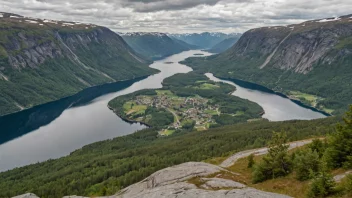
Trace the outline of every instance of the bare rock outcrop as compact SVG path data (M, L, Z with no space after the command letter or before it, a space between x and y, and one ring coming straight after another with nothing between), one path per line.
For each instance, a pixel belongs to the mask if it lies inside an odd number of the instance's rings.
M189 162L164 169L157 172L140 182L126 188L116 195L117 198L158 198L162 197L169 198L199 198L203 197L212 198L224 198L228 197L237 198L250 197L254 198L259 197L276 198L285 198L289 196L272 193L262 191L247 187L244 185L230 180L219 178L206 178L206 176L222 171L227 171L224 169L215 165L199 162ZM200 188L193 184L187 182L188 179L194 178L195 177L205 177L200 179L205 181L205 185L212 190Z
M28 193L27 194L19 195L11 198L39 198L39 197L32 193Z
M215 174L228 171L216 165L200 162L190 162L166 168L156 172L140 182L132 185L122 190L116 195L99 198L289 198L289 196L267 192L248 187L245 185L231 180L215 177L222 174ZM187 181L193 178L198 178L204 183L201 187ZM39 198L33 194L26 194L15 197L16 198ZM66 196L63 198L89 198L85 197L72 195L73 196ZM213 177L209 177L212 175L216 175Z

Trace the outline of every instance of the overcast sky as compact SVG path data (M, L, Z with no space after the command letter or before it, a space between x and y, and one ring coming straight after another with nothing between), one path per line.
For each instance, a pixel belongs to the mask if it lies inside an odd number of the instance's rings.
M0 11L6 12L10 12L26 16L60 20L77 21L105 26L117 31L125 32L136 31L151 31L179 33L190 32L202 32L207 31L214 32L218 31L223 32L243 32L249 29L262 26L283 25L302 22L306 20L323 18L343 15L352 14L352 0L0 0Z

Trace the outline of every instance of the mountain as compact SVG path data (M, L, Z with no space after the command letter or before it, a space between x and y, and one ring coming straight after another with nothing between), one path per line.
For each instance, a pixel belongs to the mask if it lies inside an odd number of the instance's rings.
M234 33L230 34L226 34L217 32L212 33L206 32L202 33L182 34L167 34L171 37L185 42L192 45L198 46L201 48L205 49L209 49L213 47L215 45L228 38L234 37L238 37L242 34Z
M216 76L233 80L243 80L263 85L269 88L287 95L292 98L330 113L337 114L342 113L351 102L352 94L352 80L351 76L352 70L352 15L335 18L331 18L307 21L299 24L285 26L267 27L258 28L247 31L243 35L233 47L223 53L206 58L190 58L184 62L199 72L205 72L209 71L213 72Z
M12 113L27 108L74 94L81 90L92 86L124 80L131 79L152 74L157 71L148 67L149 62L138 55L129 47L121 37L107 28L90 24L86 24L75 22L57 21L42 19L27 18L19 15L7 13L0 13L0 115Z
M188 44L181 41L175 40L177 39L172 39L163 33L158 33L156 32L152 33L136 32L134 33L119 33L126 42L138 53L150 59L155 60L161 59L168 56L195 48L194 46Z
M200 49L200 47L198 46L187 43L181 40L179 40L175 38L171 37L172 40L180 45L181 45L187 48L194 49Z
M220 53L225 51L233 46L239 39L239 37L231 37L233 38L228 38L222 41L214 46L209 50L207 51L214 53Z

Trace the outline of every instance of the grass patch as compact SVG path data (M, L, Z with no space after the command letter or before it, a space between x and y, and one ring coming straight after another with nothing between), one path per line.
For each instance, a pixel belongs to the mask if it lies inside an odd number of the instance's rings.
M245 114L245 112L241 111L237 111L235 115L236 116L240 116Z
M167 136L172 135L175 131L176 130L164 129L166 130L162 130L159 134L163 136Z
M260 190L277 193L283 194L298 198L305 198L309 187L309 181L305 181L303 182L299 181L295 178L295 174L293 173L285 177L268 180L264 182L256 184L252 184L252 169L247 167L248 163L247 158L242 158L237 161L234 165L228 168L229 170L240 174L241 175L234 175L233 180L244 184L257 189ZM257 164L261 160L263 156L255 156L255 160Z
M337 49L342 49L347 47L348 48L352 48L352 37L345 37L347 38L340 39L339 43L334 47Z
M298 99L311 105L312 106L316 106L316 105L320 99L321 101L322 99L322 98L318 96L310 94L304 93L297 91L291 91L289 92L291 97L293 96L293 97Z
M220 87L220 86L208 83L204 83L198 86L200 87L198 88L203 89L216 89Z
M124 111L127 115L132 114L137 114L144 113L147 108L147 106L145 105L137 105L135 102L129 101L127 102L123 105Z
M156 90L158 96L159 95L164 95L173 96L174 94L169 90Z
M204 161L204 162L216 165L219 165L229 157L215 157L217 158L213 158L205 160Z
M214 110L208 110L210 109L204 111L204 112L211 115L218 115L218 112Z

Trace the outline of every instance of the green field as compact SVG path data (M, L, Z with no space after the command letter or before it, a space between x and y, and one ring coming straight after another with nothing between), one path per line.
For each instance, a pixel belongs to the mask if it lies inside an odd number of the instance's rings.
M218 112L214 110L205 110L204 112L211 115L218 115Z
M198 86L200 89L216 89L220 87L217 85L206 83L204 83Z
M147 106L145 105L138 105L134 102L133 101L130 101L126 102L123 106L124 111L126 115L137 114L142 114L140 113L144 114L144 113L147 108Z
M157 95L164 95L173 96L174 94L169 90L156 90Z
M163 136L168 136L173 134L176 130L166 129L164 130L163 130L160 132L158 133Z
M312 106L316 106L318 102L318 101L323 100L321 97L314 95L301 92L297 91L290 91L289 93L292 98L292 96L297 99L302 100L302 102L307 102Z

